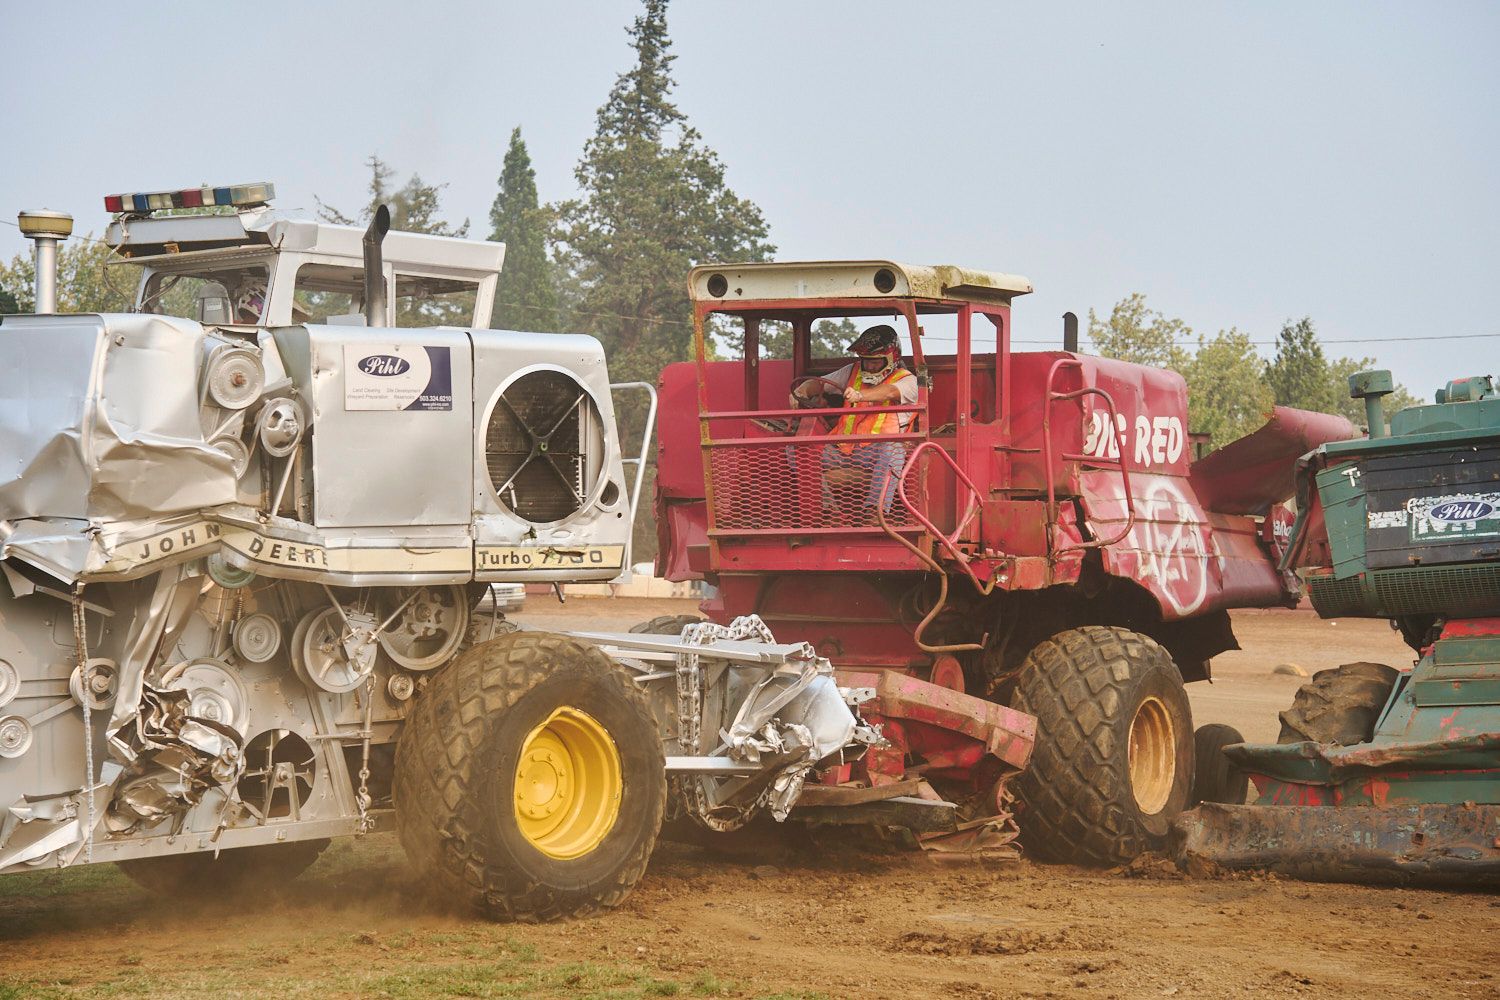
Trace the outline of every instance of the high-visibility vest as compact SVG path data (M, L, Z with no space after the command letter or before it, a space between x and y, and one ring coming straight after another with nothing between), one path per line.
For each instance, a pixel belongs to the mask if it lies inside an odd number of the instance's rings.
M838 421L833 430L834 434L855 435L890 433L899 433L899 419L890 423L891 430L886 432L887 418L897 416L887 412L863 414L851 413ZM872 383L867 387L877 387L883 385L893 385L902 379L915 376L909 371L897 365L883 380ZM850 387L859 390L866 388L863 369L856 368ZM846 454L852 454L855 444L838 444L839 449ZM876 405L871 403L855 403L852 407L871 406Z

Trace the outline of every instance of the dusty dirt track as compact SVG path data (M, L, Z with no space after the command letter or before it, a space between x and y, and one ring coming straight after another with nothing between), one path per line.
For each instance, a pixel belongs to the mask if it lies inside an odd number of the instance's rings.
M1305 884L1265 877L1197 880L1148 864L1131 873L1099 873L1027 863L943 865L866 844L846 847L768 845L757 855L732 858L669 843L660 850L642 884L621 911L549 927L492 925L452 912L414 883L390 837L373 837L355 845L336 845L309 874L285 890L243 900L207 899L164 907L107 867L0 881L0 1000L21 996L614 997L680 996L925 998L930 997L1500 997L1500 896ZM1288 660L1312 670L1354 659L1401 660L1404 649L1382 622L1324 623L1307 613L1249 613L1235 616L1244 651L1215 660L1217 684L1193 686L1195 722L1229 721L1252 738L1275 737L1275 711L1285 706L1299 681L1269 671ZM616 629L653 615L687 610L687 602L577 601L560 610L536 599L521 618L534 626Z

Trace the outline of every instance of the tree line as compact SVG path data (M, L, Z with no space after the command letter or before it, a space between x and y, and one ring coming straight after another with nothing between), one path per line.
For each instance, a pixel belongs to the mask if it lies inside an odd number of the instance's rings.
M1312 319L1286 320L1278 334L1273 359L1265 362L1256 351L1249 334L1232 327L1209 338L1196 336L1186 322L1149 308L1145 296L1137 292L1116 303L1107 318L1089 310L1088 335L1099 355L1174 370L1183 375L1188 386L1189 426L1192 432L1206 434L1214 448L1258 429L1274 404L1343 415L1362 428L1366 417L1362 401L1348 396L1348 377L1375 366L1374 358L1328 358L1318 340ZM1400 385L1385 402L1386 413L1420 402Z

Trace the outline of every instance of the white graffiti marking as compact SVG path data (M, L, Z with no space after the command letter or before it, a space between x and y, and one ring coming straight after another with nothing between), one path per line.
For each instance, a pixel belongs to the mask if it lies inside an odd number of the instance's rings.
M1135 418L1134 431L1133 461L1137 466L1146 467L1175 463L1182 457L1186 441L1181 418L1174 416L1160 416L1152 417L1142 414ZM1097 458L1118 459L1122 449L1130 450L1131 429L1125 415L1117 413L1115 433L1109 433L1110 418L1106 410L1096 409L1090 413L1084 444L1084 453Z
M1208 588L1208 562L1213 556L1205 544L1203 526L1194 520L1195 512L1175 483L1167 479L1157 479L1152 482L1143 496L1136 498L1137 518L1132 534L1142 560L1141 574L1156 581L1155 589L1179 616L1187 616L1197 611L1206 600Z

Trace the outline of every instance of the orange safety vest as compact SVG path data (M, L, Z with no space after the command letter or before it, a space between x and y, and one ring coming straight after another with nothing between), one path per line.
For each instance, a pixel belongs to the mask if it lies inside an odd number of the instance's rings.
M861 414L853 413L840 419L832 432L845 435L862 434L899 433L900 429L899 420L893 422L891 431L886 431L887 418L894 415L887 412ZM888 376L871 386L892 385L906 377L914 377L912 373L898 365ZM860 390L866 388L863 369L856 367L850 387ZM845 454L851 454L856 445L849 443L836 446ZM850 404L855 407L876 405L871 403Z

